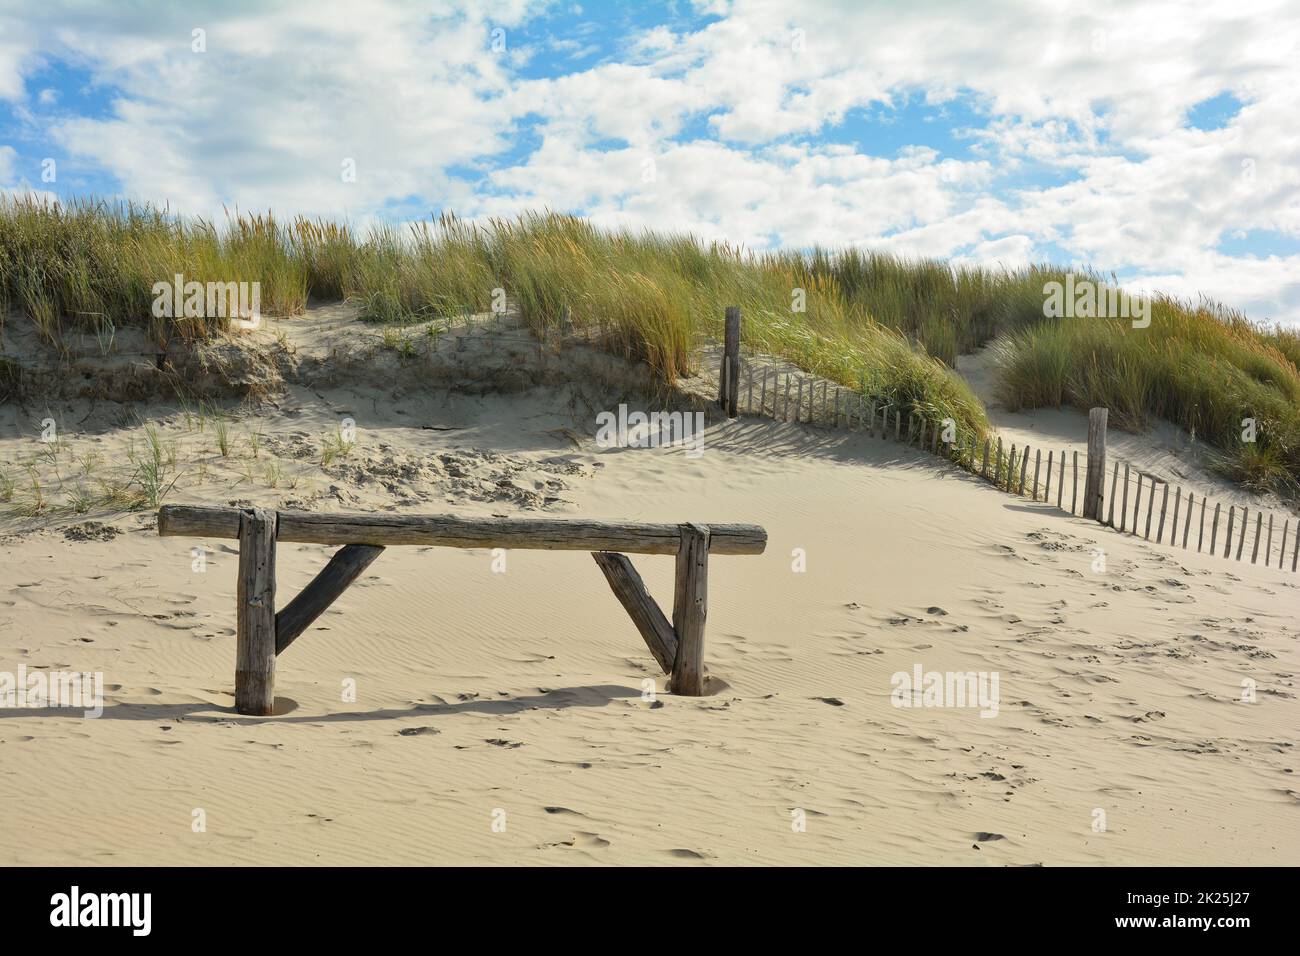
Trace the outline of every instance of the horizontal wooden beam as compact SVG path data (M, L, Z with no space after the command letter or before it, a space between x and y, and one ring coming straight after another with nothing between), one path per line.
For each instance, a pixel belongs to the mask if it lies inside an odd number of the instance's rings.
M384 550L382 546L350 544L341 548L307 586L282 610L275 615L275 654L280 654L299 636L337 599Z
M361 544L380 546L416 545L473 548L608 551L628 553L677 554L681 540L680 525L551 518L474 518L446 515L341 514L311 514L284 511L278 513L278 541L334 545ZM235 539L239 536L240 510L235 508L180 505L164 505L158 512L158 533L164 536L192 536ZM756 555L764 552L768 535L762 527L750 524L708 524L711 554Z

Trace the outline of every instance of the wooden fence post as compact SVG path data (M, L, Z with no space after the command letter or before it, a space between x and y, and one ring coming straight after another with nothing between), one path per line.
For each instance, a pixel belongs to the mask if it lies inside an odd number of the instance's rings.
M1139 519L1141 496L1143 477L1143 473L1139 471L1137 486L1135 494L1135 504L1133 516L1133 525L1132 532L1135 536L1139 534Z
M1078 453L1074 450L1073 455L1072 497L1071 515L1077 513L1078 483Z
M1111 490L1107 511L1108 511L1107 523L1113 530L1114 526L1115 503L1117 495L1117 483L1119 467L1118 461L1116 461L1113 468L1113 472Z
M1125 484L1123 491L1120 512L1120 524L1119 529L1122 534L1126 527L1127 509L1127 504L1129 495L1130 465L1126 461L1124 466Z
M720 388L719 403L729 418L737 417L738 407L740 352L740 333L741 313L739 307L732 306L725 309L724 351L720 375Z
M707 577L710 536L708 528L683 523L681 529L681 542L677 556L673 616L673 627L678 640L676 657L672 671L672 693L682 696L702 696L704 688L703 658L705 625L707 614Z
M1157 534L1157 543L1162 543L1163 537L1163 530L1165 522L1169 492L1167 481L1164 486L1162 497L1162 505L1160 511L1160 515Z
M1062 508L1063 498L1063 488L1065 472L1065 450L1063 449L1060 461L1060 473L1058 479L1058 500L1057 505L1058 509Z
M1228 515L1225 550L1224 559L1228 559L1231 555L1232 536L1235 513L1235 506L1230 504ZM1217 513L1217 505L1216 507L1216 515Z
M1237 547L1236 560L1241 561L1248 524L1248 509L1243 505L1243 514L1241 526L1241 536Z
M276 654L275 599L276 511L252 509L242 512L240 519L237 591L237 624L235 692L236 709L239 713L263 716L272 714L274 702L274 678Z
M989 456L990 444L990 440L987 436L984 443L981 476L987 480L988 474L987 468Z
M1104 482L1104 472L1106 461L1106 437L1108 409L1104 407L1090 408L1089 415L1087 461L1083 517L1100 521L1102 517L1102 501L1105 493Z

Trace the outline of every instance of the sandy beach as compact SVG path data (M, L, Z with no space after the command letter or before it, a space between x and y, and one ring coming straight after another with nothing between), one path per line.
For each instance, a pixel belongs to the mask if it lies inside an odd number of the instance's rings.
M294 510L576 517L672 522L757 522L769 533L764 555L711 560L705 658L711 680L707 697L676 697L587 553L509 550L502 571L489 551L391 546L277 663L275 716L246 718L233 711L236 542L158 537L153 510L7 521L0 543L0 658L5 669L102 671L106 700L97 720L60 708L0 710L0 789L4 864L853 864L1062 865L1291 863L1300 844L1294 750L1300 594L1294 574L1133 539L1042 503L1011 497L932 456L854 431L712 415L701 457L676 448L598 448L591 411L637 395L581 379L473 394L420 385L396 373L381 387L339 373L334 384L307 375L270 398L228 411L237 452L220 454L212 420L201 425L175 402L69 403L44 410L7 405L0 459L27 456L45 414L65 422L66 460L120 461L150 426L175 449L179 477L166 502L272 506ZM996 707L896 707L894 675L919 671L996 674ZM278 601L285 602L325 564L332 547L280 544ZM1166 447L1114 431L1112 454L1145 451L1206 492L1216 481ZM1087 424L1079 412L1049 412L996 422L1082 442ZM673 559L632 556L660 605L671 604ZM289 331L300 363L329 326L329 316L311 312ZM356 421L355 446L324 467L319 450L344 417Z

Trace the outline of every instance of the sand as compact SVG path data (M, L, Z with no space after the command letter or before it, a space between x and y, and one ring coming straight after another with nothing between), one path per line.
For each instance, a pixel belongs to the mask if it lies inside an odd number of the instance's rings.
M254 719L233 712L235 542L157 537L150 509L11 522L0 544L0 667L103 671L107 701L98 720L62 709L0 709L0 863L13 864L1284 864L1300 862L1295 749L1300 577L1142 542L996 490L929 457L867 436L750 419L711 426L699 459L678 448L598 449L579 388L555 387L451 397L427 388L291 385L270 404L230 413L240 441L257 428L260 457L225 460L173 403L136 404L126 425L120 408L56 407L72 425L70 456L91 448L116 463L148 421L180 446L181 477L167 502L265 503L297 508L759 522L770 534L764 556L713 558L705 655L714 692L702 698L676 698L588 554L508 551L503 574L487 551L392 547L277 663L277 716ZM894 707L894 674L919 668L997 674L997 715L971 707ZM278 582L283 605L329 557L324 546L282 545ZM358 421L356 448L324 470L318 448L342 415ZM671 605L672 558L633 558L661 605ZM17 460L33 439L5 429L0 460ZM1072 413L1050 412L1037 425L1069 434ZM269 461L284 463L275 489L264 475ZM16 425L42 413L5 408Z

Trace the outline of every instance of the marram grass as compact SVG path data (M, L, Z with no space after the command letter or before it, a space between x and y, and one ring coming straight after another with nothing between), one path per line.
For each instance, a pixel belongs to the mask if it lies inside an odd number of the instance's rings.
M743 308L745 348L771 353L905 413L917 412L934 422L951 417L974 448L989 431L983 406L952 369L958 357L997 339L1001 398L1012 407L1106 405L1120 427L1139 428L1164 417L1217 448L1224 471L1251 485L1291 491L1300 475L1300 334L1260 326L1216 305L1155 297L1146 329L1124 320L1044 317L1044 285L1067 274L1046 266L994 271L855 249L757 254L688 236L598 229L580 218L543 211L476 225L448 215L406 227L383 225L360 237L350 227L325 220L279 221L270 215L231 214L225 226L177 217L156 208L82 200L57 205L30 198L0 198L0 305L25 312L52 344L73 330L109 340L117 327L146 327L156 339L200 339L225 329L223 318L158 319L151 312L153 284L179 275L201 282L259 282L263 313L291 317L314 300L355 300L364 319L401 325L488 310L506 297L525 323L539 333L566 321L595 330L607 348L644 361L665 384L692 372L699 342L720 337L725 306ZM1242 419L1255 419L1255 442L1242 441Z

